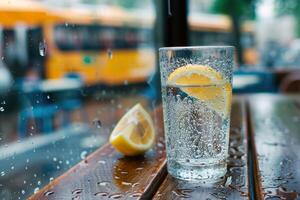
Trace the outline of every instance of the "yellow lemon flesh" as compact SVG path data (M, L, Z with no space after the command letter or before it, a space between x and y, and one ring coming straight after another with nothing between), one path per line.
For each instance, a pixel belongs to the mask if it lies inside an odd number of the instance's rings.
M120 120L114 129L110 136L109 140L115 149L127 156L133 156L142 154L152 147L155 139L155 133L154 129L153 122L150 116L140 104L137 104L129 110Z
M208 66L196 65L187 65L174 70L169 76L167 82L168 85L179 87L183 91L189 95L202 101L209 107L219 113L219 114L227 116L229 112L231 107L232 91L231 84L224 80L221 74L212 68Z

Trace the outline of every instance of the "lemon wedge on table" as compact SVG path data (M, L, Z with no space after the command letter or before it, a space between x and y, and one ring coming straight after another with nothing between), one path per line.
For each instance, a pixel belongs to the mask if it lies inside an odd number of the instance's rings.
M222 75L214 69L208 66L198 65L186 65L175 70L168 76L167 84L179 87L184 92L193 97L205 102L206 105L220 114L227 116L229 112L231 107L232 91L231 84L223 79Z
M129 110L120 120L112 132L109 140L113 147L117 150L125 155L129 156L133 156L142 154L152 147L155 139L155 134L153 122L150 116L140 104L137 104Z

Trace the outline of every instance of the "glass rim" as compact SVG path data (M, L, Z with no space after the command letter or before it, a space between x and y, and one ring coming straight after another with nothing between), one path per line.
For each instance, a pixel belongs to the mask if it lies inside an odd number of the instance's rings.
M159 51L174 50L172 51L191 49L221 49L230 50L234 50L235 47L234 46L226 45L215 45L213 46L181 46L167 47L163 47L159 48Z

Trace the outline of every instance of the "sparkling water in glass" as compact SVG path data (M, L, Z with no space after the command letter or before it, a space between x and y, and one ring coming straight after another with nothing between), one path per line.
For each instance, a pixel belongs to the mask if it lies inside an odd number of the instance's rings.
M159 48L161 78L162 84L162 91L164 122L167 156L167 162L168 172L173 176L179 179L194 181L215 181L225 175L226 171L226 161L228 154L229 133L230 119L232 75L234 48L229 46L201 46L197 47L179 47ZM206 82L196 84L183 83L179 84L169 83L170 76L175 70L185 66L192 66L198 70L206 76L212 79L219 78L208 83ZM188 71L185 76L192 76Z

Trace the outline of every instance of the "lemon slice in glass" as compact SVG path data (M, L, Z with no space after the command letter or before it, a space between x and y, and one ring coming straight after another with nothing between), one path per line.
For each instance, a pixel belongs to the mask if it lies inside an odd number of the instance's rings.
M224 80L221 74L214 69L208 66L198 65L186 65L175 70L168 76L167 84L178 87L183 91L189 95L202 101L209 107L219 113L219 114L227 116L229 112L231 107L232 91L231 84Z
M150 116L140 104L137 104L129 110L120 120L112 132L109 140L113 147L117 150L125 155L129 156L133 156L142 154L152 147L155 139L155 133L154 129L153 122Z

